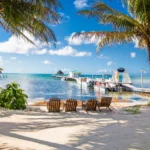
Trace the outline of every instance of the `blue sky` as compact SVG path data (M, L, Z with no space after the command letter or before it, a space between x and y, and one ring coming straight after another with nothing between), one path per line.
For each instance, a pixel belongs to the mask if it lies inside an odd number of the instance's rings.
M4 68L4 72L11 73L54 73L58 70L62 70L66 73L71 70L78 70L85 74L110 73L115 69L119 67L123 67L127 69L131 73L139 73L142 68L148 73L150 73L150 67L148 63L148 58L146 50L137 48L135 43L125 44L119 45L115 45L101 49L100 53L96 53L96 45L95 41L84 41L77 38L72 41L72 36L75 32L88 31L105 31L112 30L111 26L101 25L93 18L88 19L80 15L77 15L77 11L81 9L88 8L90 4L90 0L59 0L64 8L58 12L66 19L63 21L59 23L61 24L54 26L50 26L55 33L58 41L56 48L52 45L47 46L34 38L35 37L28 36L36 43L37 48L21 39L17 39L16 37L11 35L6 32L0 27L0 66ZM120 0L116 2L105 0L112 7L125 13L126 13L126 9L122 7Z

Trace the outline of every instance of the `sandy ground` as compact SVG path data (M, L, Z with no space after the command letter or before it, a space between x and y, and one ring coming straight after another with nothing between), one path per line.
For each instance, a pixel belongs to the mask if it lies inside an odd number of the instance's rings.
M67 113L63 112L59 113L47 113L46 106L40 107L31 107L26 111L8 111L0 108L0 150L150 150L150 107L141 107L141 114L132 115L125 112L120 108L131 105L135 105L132 103L113 103L111 107L112 107L113 111L111 112L105 109L100 112L89 112L87 113L79 108L78 107L78 112Z

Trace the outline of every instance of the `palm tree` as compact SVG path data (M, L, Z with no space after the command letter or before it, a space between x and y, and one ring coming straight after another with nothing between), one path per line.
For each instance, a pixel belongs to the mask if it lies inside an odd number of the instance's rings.
M3 69L4 68L0 68L0 75L2 73Z
M94 37L96 40L100 40L98 42L97 52L98 51L103 47L115 43L127 43L132 42L135 40L139 41L138 42L138 46L141 48L146 48L148 52L148 56L149 62L150 64L150 0L123 0L123 3L129 11L129 14L124 14L110 7L104 3L103 2L99 2L93 3L89 9L79 11L78 14L81 14L87 17L95 17L98 21L99 23L104 24L110 24L113 26L113 30L108 32L104 31L84 32L80 33L76 33L74 37L81 37L84 39L90 39Z
M49 25L51 25L59 23L60 15L57 13L59 8L61 8L61 6L58 0L0 0L0 26L8 32L17 36L22 37L29 42L33 43L34 44L24 33L24 31L26 31L41 41L48 43L51 42L56 42L56 38L53 32L50 28Z

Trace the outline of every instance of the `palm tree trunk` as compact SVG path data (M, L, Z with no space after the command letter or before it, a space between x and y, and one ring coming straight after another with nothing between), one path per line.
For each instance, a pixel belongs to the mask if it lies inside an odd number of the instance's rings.
M3 9L1 4L2 2L2 0L0 0L0 12L1 12L5 9Z

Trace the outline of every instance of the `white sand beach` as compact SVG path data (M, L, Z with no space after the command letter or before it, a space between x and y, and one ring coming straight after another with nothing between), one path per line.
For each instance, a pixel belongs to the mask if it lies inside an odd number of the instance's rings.
M150 107L143 106L141 109L141 113L135 115L127 113L119 109L126 106L133 105L133 103L113 103L111 107L113 110L112 112L104 109L100 112L86 112L78 108L77 112L68 113L63 112L59 113L48 113L45 106L41 107L30 107L25 111L15 111L0 109L0 149L5 150L94 150L149 150L150 144L149 140L150 138L150 114Z

